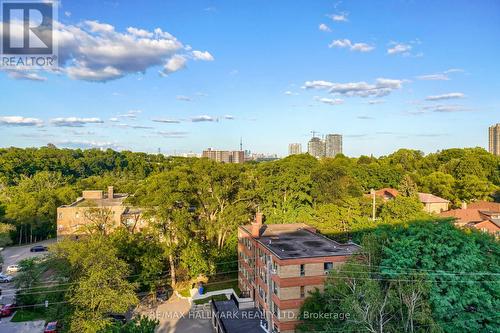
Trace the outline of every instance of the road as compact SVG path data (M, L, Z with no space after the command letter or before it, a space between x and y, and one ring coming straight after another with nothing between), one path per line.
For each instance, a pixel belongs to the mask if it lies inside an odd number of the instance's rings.
M39 257L44 256L47 252L30 252L30 248L35 245L42 245L47 246L56 242L55 238L54 240L48 240L28 245L8 247L1 252L4 262L2 266L2 272L6 274L7 267L10 265L16 264L22 260L33 257ZM43 332L44 326L44 321L37 320L39 321L14 323L9 321L12 317L2 318L0 322L0 333L32 333ZM13 282L0 285L2 290L1 303L6 304L13 303L14 299L15 291L14 283Z

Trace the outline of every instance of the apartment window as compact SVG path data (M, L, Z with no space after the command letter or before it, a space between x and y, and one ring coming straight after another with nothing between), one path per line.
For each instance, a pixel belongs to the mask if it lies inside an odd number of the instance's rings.
M280 311L277 305L274 302L272 303L273 307L273 313L278 319L279 317L279 315Z
M300 286L300 298L304 298L305 296L305 288L304 286Z
M325 262L324 265L324 271L326 275L330 270L334 269L333 268L333 262Z
M275 281L272 281L273 293L278 296L279 289Z
M274 260L272 263L273 274L279 274L278 271L278 266L276 262Z
M300 276L305 276L305 264L301 264L300 267Z

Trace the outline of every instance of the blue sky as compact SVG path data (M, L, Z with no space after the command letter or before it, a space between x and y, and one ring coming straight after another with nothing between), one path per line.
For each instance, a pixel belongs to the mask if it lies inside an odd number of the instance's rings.
M487 127L500 121L500 64L500 1L245 1L62 1L58 11L59 22L55 36L59 38L61 69L57 72L0 71L0 146L41 146L50 142L62 147L108 147L138 151L172 153L201 152L204 148L237 149L242 136L244 148L254 152L286 154L288 142L301 142L304 149L313 129L321 134L340 133L344 135L344 153L350 156L365 154L384 155L402 147L422 150L427 153L451 147L487 146Z

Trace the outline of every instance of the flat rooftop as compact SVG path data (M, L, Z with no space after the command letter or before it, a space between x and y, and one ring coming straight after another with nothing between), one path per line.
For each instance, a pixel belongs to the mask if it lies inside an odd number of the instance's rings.
M228 333L266 333L260 326L260 320L261 316L260 311L255 308L250 309L240 310L238 308L233 300L229 300L227 301L218 301L214 302L218 312L217 314L221 320L225 328Z
M350 255L360 250L360 246L351 242L346 244L339 243L315 232L311 231L311 227L305 224L300 223L298 224L280 224L262 225L260 233L260 238L255 239L281 259L289 259L336 256L343 256ZM242 227L251 234L251 225L247 225Z
M74 202L68 205L64 205L60 207L106 207L119 206L123 205L124 200L130 195L123 193L115 193L113 198L107 198L106 196L100 199L88 198L84 198L80 197Z

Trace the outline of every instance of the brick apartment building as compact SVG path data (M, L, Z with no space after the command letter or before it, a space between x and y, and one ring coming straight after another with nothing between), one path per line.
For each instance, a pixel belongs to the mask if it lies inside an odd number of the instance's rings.
M305 224L284 224L262 225L262 215L258 213L255 220L252 224L239 227L238 237L239 270L238 277L240 290L253 299L256 307L265 317L261 324L268 332L292 333L299 322L297 318L300 308L309 292L316 288L323 290L327 272L346 261L352 254L361 249L355 243L341 244L316 233L315 229Z
M82 192L82 197L80 197L74 202L68 205L64 205L57 208L57 238L71 237L76 238L86 233L87 229L91 224L98 224L103 223L105 219L110 228L116 228L120 226L125 226L131 231L138 230L144 227L147 223L141 217L141 210L125 204L125 200L129 195L125 193L114 193L113 186L108 186L107 194L100 190L87 190ZM95 218L90 218L89 210L93 210ZM95 212L98 210L102 210L101 214Z
M217 162L228 163L245 163L245 155L243 150L236 151L232 151L212 150L210 147L202 152L202 158L207 158L213 160Z

